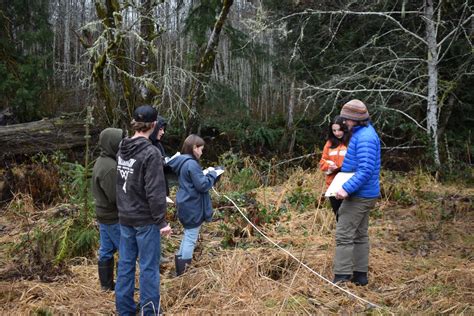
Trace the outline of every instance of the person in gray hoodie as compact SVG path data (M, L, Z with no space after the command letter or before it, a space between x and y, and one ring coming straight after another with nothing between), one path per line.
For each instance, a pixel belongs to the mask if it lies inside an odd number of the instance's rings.
M141 314L148 315L161 313L160 302L160 276L158 264L159 260L161 235L171 235L171 229L165 220L166 210L166 189L162 166L163 160L159 150L148 139L156 124L157 112L154 108L148 105L144 105L137 108L134 112L134 117L131 123L134 134L131 138L125 138L121 143L117 156L117 181L116 185L117 201L121 234L117 283L115 290L117 311L119 315L135 315L136 307L134 300L135 277L136 261L138 260L140 270L139 277Z
M116 156L119 144L123 137L123 130L115 128L106 128L100 134L99 139L100 155L94 164L92 176L92 192L95 202L96 217L99 225L99 236L100 240L98 254L98 272L100 283L102 290L114 290L114 254L119 249L120 235L120 229L118 221L118 214L116 202L116 169L117 167Z
M200 228L204 221L209 222L212 220L213 211L209 191L213 186L217 179L217 175L216 171L212 170L204 174L199 162L205 143L203 139L197 135L191 134L185 140L181 151L181 155L169 161L168 164L178 176L179 186L176 199L178 218L184 228L184 235L178 252L175 256L176 273L178 276L184 273L186 266L191 263L194 250L197 241Z

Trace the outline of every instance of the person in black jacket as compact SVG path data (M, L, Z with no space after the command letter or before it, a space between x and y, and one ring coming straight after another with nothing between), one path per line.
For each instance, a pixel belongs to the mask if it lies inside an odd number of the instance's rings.
M161 154L163 158L163 170L165 174L166 191L166 195L169 196L169 185L168 180L166 177L166 172L170 172L170 168L166 166L165 159L167 156L163 145L161 141L166 131L167 124L166 120L162 117L158 115L155 127L152 133L149 138L153 145L157 147L160 151Z
M172 169L166 164L166 158L168 158L162 142L163 137L166 131L167 121L163 117L158 115L155 127L152 133L149 138L153 145L157 147L162 155L163 161L163 170L165 179L166 189L166 196L169 197L170 195L169 184L167 174L172 173ZM160 256L160 264L169 262L169 259L165 257L165 253L163 250Z
M140 299L141 313L146 315L160 313L160 277L158 264L160 251L160 235L171 235L171 229L165 220L166 208L166 189L162 166L163 160L160 152L148 139L156 124L157 112L154 108L148 105L144 105L137 108L134 112L134 117L131 123L132 127L135 132L133 137L123 139L117 155L117 203L121 233L119 262L117 282L115 290L116 296L116 307L119 315L134 315L136 310L134 298L136 260L138 259L140 268L139 282L140 286Z
M102 290L114 290L114 253L119 249L120 235L120 231L116 201L116 181L117 167L116 156L119 144L123 137L123 130L115 128L106 128L101 132L99 137L100 155L94 164L92 178L92 191L95 203L96 216L99 226L99 230L100 244L98 254L98 274Z

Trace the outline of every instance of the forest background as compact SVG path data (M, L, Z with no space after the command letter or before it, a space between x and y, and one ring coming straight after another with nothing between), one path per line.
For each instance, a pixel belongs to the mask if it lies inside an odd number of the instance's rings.
M174 151L186 134L196 132L215 141L214 159L225 150L243 151L252 154L287 153L292 155L312 152L323 145L328 123L346 101L357 97L367 103L372 120L382 139L387 166L404 169L419 165L435 170L462 171L471 164L473 112L473 34L472 5L467 1L225 1L88 0L72 1L41 0L37 1L2 1L0 10L0 102L3 124L27 122L71 112L79 112L85 117L89 106L95 126L127 127L134 107L144 103L152 104L170 121L169 138Z

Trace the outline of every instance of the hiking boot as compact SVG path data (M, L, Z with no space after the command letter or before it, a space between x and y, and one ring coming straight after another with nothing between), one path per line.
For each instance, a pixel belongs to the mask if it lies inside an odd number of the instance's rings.
M368 284L368 281L367 272L361 272L355 271L354 270L353 275L350 281L356 285L359 286L364 286Z
M351 275L349 274L335 274L335 276L333 282L334 283L342 283L351 281Z
M176 275L178 276L182 275L185 271L186 270L186 266L190 264L192 260L193 259L182 259L181 256L175 255L175 261Z

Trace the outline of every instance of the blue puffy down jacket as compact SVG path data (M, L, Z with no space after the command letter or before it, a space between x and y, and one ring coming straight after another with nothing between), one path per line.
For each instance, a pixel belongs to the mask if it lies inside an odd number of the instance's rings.
M355 175L348 180L342 187L351 197L372 198L377 198L380 194L380 186L379 182L381 163L381 157L380 140L373 126L370 124L367 126L357 126L353 128L351 137L341 170L343 172L355 172Z

